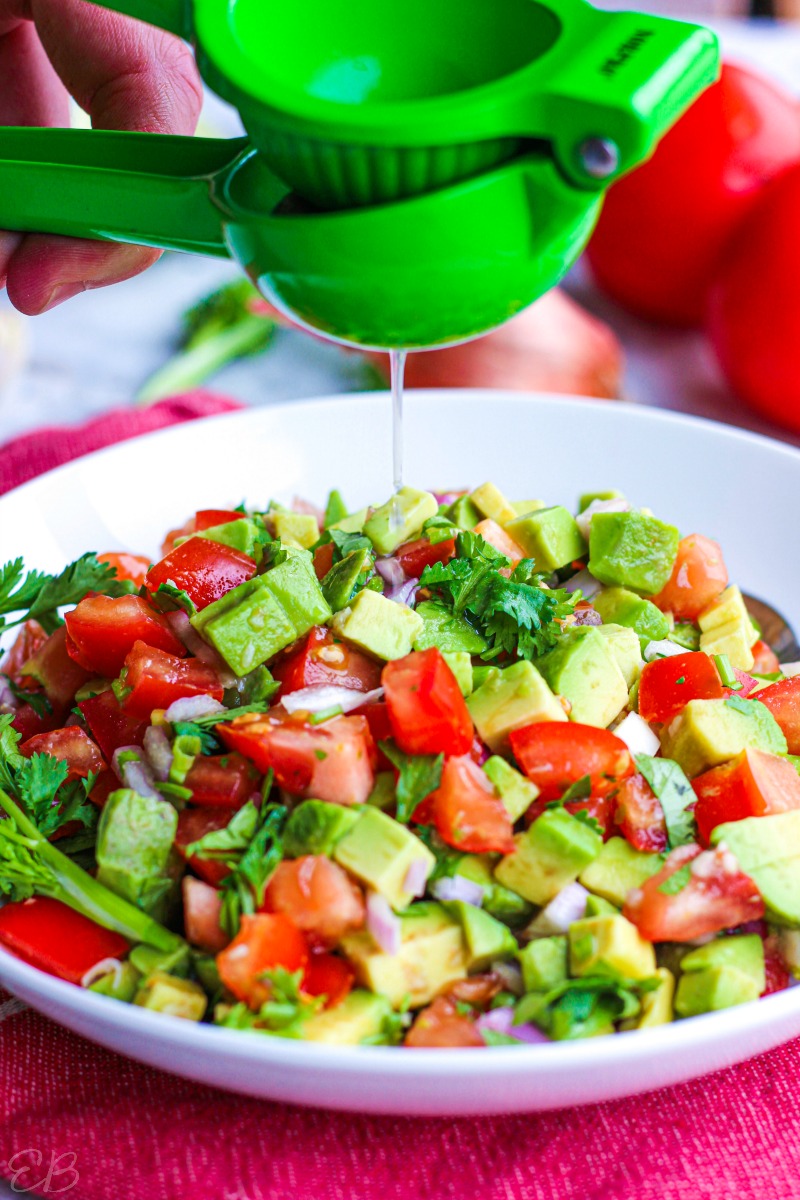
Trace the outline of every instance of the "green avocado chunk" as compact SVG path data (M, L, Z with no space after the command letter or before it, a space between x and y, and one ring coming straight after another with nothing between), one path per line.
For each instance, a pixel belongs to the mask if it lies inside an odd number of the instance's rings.
M751 817L717 826L712 832L710 838L712 845L724 843L736 858L742 871L754 881L765 902L767 917L774 924L791 928L800 928L800 809L761 817Z
M455 525L464 530L473 530L481 519L481 515L469 495L465 494L454 501L447 511L446 515Z
M522 971L524 990L528 992L549 992L568 978L568 941L566 936L557 935L533 940L519 951L518 958Z
M387 661L403 657L411 652L415 639L423 628L423 620L415 611L368 589L362 589L348 606L338 612L332 623L333 630L346 641L376 658Z
M622 712L628 701L628 687L609 643L596 627L584 626L563 630L556 647L537 660L537 668L554 693L564 696L571 703L570 719L578 723L605 728Z
M593 598L593 606L600 615L604 624L613 624L633 629L639 638L641 648L643 651L651 641L663 640L669 634L669 623L667 617L651 602L626 589L615 587L601 592Z
M435 646L443 653L467 653L471 655L480 655L487 649L487 644L483 637L464 619L455 615L443 605L434 601L424 601L416 606L415 612L422 618L424 625L415 639L414 648L421 651Z
M578 509L579 514L585 511L590 505L596 501L606 501L614 499L624 499L623 493L617 490L611 489L612 490L583 493L579 498Z
M192 981L156 972L141 985L134 1000L135 1004L161 1013L194 1021L201 1021L207 1008L207 998L200 985Z
M326 601L333 613L338 612L348 604L361 574L368 566L372 557L366 547L351 552L332 567L321 582L321 589Z
M622 907L629 892L639 887L662 867L663 861L659 855L636 850L623 837L612 837L602 847L594 861L588 865L579 877L579 882L586 888L617 907Z
M752 748L775 754L785 753L787 749L786 739L771 712L759 700L742 700L738 696L727 699L690 701L681 712L663 731L661 736L663 757L675 760L690 778L731 760L748 748Z
M482 971L494 961L515 957L517 950L516 939L507 926L482 909L460 900L444 902L445 909L461 923L466 947L467 969L471 971Z
M590 555L588 567L592 575L603 584L631 589L650 595L660 592L669 579L677 554L680 535L678 529L642 512L633 510L625 512L598 512L593 517L590 529Z
M119 967L104 974L90 984L88 990L128 1003L132 1002L142 980L142 976L132 963L125 961L120 963Z
M411 864L422 860L429 872L435 864L435 856L412 831L376 808L364 805L358 820L336 843L332 853L335 861L358 878L364 884L383 895L395 910L402 910L410 904L414 897L406 888L406 880Z
M384 997L362 989L354 989L346 998L332 1008L318 1012L305 1020L302 1027L303 1040L339 1045L358 1045L363 1043L378 1044L387 1040L386 1030L392 1020L392 1008Z
M635 925L620 914L581 918L571 924L568 932L571 974L575 976L608 976L622 980L651 978L655 973L657 964L653 945L641 937Z
M596 627L598 632L606 639L625 680L627 688L630 690L639 679L643 666L642 648L635 629L612 623L604 624Z
M448 876L458 875L480 885L484 892L482 907L484 911L510 927L516 929L525 924L533 915L533 906L517 893L501 885L494 877L494 868L500 857L494 854L470 854L455 860L447 872Z
M98 881L152 915L163 910L163 902L173 883L168 871L174 838L177 830L178 813L167 801L141 795L130 789L120 789L110 794L103 808L98 825L96 852Z
M348 807L310 798L298 804L289 817L283 833L284 854L289 858L297 858L307 855L332 855L336 844L353 826L359 818L361 810L360 806Z
M686 954L681 961L682 973L675 1000L675 1010L684 1017L734 1006L759 998L766 985L763 941L759 935L751 934L717 938L710 943Z
M539 789L501 756L492 756L483 765L483 770L499 794L512 822L516 822L539 796Z
M502 670L491 670L481 685L476 687L466 703L481 737L494 752L505 748L509 734L514 730L537 721L566 721L567 717L562 706L532 663L522 660Z
M563 505L540 509L504 523L504 529L523 549L526 555L534 560L535 570L548 573L557 570L582 557L586 550L586 543L572 514Z
M602 836L562 808L545 811L525 832L515 836L515 850L501 859L495 870L495 877L502 884L537 905L546 905L563 888L574 880L598 854L602 845Z
M236 520L211 527L192 535L221 544L240 551L257 561L261 558L261 539L263 535L253 520L245 517Z
M376 509L364 524L364 532L381 555L390 555L403 543L418 535L426 521L438 513L438 504L433 494L404 486L384 504Z

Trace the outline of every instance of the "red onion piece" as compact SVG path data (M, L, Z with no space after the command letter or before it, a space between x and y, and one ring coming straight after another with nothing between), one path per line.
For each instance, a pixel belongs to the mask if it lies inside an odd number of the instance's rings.
M209 716L226 711L224 705L209 695L205 694L180 698L176 700L167 708L165 715L166 721L172 722L192 721L198 718Z
M498 961L491 964L491 971L501 979L505 989L517 996L523 995L525 991L521 969L516 962Z
M310 502L301 497L295 496L292 501L291 508L292 512L300 514L313 516L317 522L318 527L322 529L324 525L324 512Z
M413 605L419 588L418 581L414 579L410 579L398 588L393 588L386 594L386 598L409 607Z
M318 685L296 690L281 698L282 707L288 712L306 711L310 713L319 713L338 706L346 713L382 698L384 688L378 688L366 693L353 689L331 685Z
M156 726L149 726L145 732L143 740L143 746L148 763L156 779L162 783L168 780L174 757L171 744L163 728Z
M584 916L589 892L582 886L576 882L566 886L556 895L527 928L527 932L535 936L549 936L553 934L566 933L570 925Z
M529 1044L540 1044L550 1042L549 1038L535 1026L529 1023L513 1025L514 1011L512 1007L499 1007L479 1016L475 1023L476 1027L479 1031L489 1029L510 1036Z
M438 505L444 505L449 506L453 504L462 496L466 494L464 491L451 491L447 492L434 492L433 494Z
M0 674L0 711L5 711L16 712L19 706L18 702L12 691L6 675Z
M113 974L115 987L119 982L122 968L122 962L115 958L106 958L99 961L86 972L81 979L80 986L87 989L92 983L108 974Z
M220 683L223 688L234 686L238 678L217 651L204 640L193 627L187 614L182 609L165 615L167 620L174 634L193 655L216 670Z
M149 766L138 757L141 753L140 748L135 746L125 746L117 749L114 753L112 760L112 767L124 786L145 797L162 799L155 785L155 779ZM120 764L120 758L123 754L134 752L138 758Z
M583 608L575 611L574 618L574 626L598 626L603 624L602 618L598 612L592 608Z
M602 585L585 567L563 584L564 589L571 594L579 590L587 600L598 594L602 589Z
M439 901L463 901L468 904L478 907L482 905L484 897L484 890L482 886L457 874L452 877L444 877L437 880L432 887L433 894Z
M403 891L407 892L414 897L420 897L424 895L431 868L431 864L427 859L419 858L412 860L409 866L403 884Z
M377 558L375 562L375 568L378 573L391 588L399 588L406 580L406 575L398 559L389 557L385 558Z
M394 955L398 953L401 945L401 924L399 919L383 896L376 892L370 892L367 897L366 906L367 915L366 920L366 926L376 943L383 952L389 955Z

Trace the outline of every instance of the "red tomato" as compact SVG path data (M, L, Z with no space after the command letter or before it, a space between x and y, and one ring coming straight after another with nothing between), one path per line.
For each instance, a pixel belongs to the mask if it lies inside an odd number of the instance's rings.
M91 673L74 661L67 651L67 632L65 626L61 626L37 649L24 665L25 677L34 679L43 686L48 699L55 705L65 709L72 704L76 691L91 678Z
M641 851L662 853L667 847L667 831L663 810L659 801L641 774L634 774L621 782L617 798L616 821L623 835L634 848Z
M342 868L323 855L307 855L300 858L281 862L275 870L267 886L263 911L284 913L308 936L310 946L334 947L346 933L362 927L365 919L364 895Z
M644 666L640 679L638 704L640 716L645 720L667 724L693 699L722 699L723 688L716 668L712 659L701 650L654 660Z
M701 841L708 844L712 830L720 824L749 817L769 815L800 808L800 776L790 762L777 756L754 749L747 749L732 761L707 771L694 779L692 785L698 797L695 809L695 816Z
M177 852L200 878L212 886L217 887L230 872L229 868L219 862L194 856L188 857L186 851L188 846L204 837L207 833L226 828L231 818L231 812L223 808L187 808L180 811L174 845Z
M132 595L115 598L99 595L84 599L65 618L68 636L67 647L70 656L87 670L108 678L115 678L121 670L127 655L137 640L182 658L187 650L176 638L164 616L154 611L141 597Z
M0 910L0 942L20 958L43 971L79 985L85 974L105 958L123 958L129 950L129 942L118 933L106 929L58 900L40 896L22 901L5 904Z
M662 611L671 612L678 621L695 621L701 612L717 598L728 584L728 574L719 544L701 534L691 534L680 541L677 555L670 578L664 588L652 600Z
M77 704L94 739L98 744L107 761L111 761L115 750L123 746L134 745L141 746L148 723L123 711L113 692L110 689Z
M546 801L559 799L571 785L586 776L590 776L592 795L601 797L616 789L620 780L633 773L634 764L626 744L607 730L571 722L540 722L514 731L509 735L513 752L524 772L540 789L540 799Z
M419 578L426 567L439 563L445 563L454 557L456 548L455 539L450 539L435 543L431 543L426 537L401 545L395 554L405 574L410 577Z
M91 774L98 774L106 768L106 763L96 743L78 726L71 726L36 735L19 745L19 752L29 759L34 753L46 754L67 763L69 768L67 779L86 778Z
M455 848L471 853L495 852L508 853L514 849L512 823L506 808L483 771L477 766L469 755L449 759L445 762L440 786L425 802L425 819L432 821L443 840Z
M381 665L338 639L328 627L319 626L313 628L302 642L286 656L271 667L272 675L282 683L279 697L310 686L333 685L367 693L380 686Z
M458 1011L457 1002L446 996L439 996L426 1008L420 1011L404 1040L404 1045L413 1048L478 1048L486 1045L472 1018Z
M185 779L185 786L192 790L192 804L213 807L222 807L235 811L244 805L258 785L259 774L250 762L237 753L233 752L218 756L197 756Z
M195 515L193 525L193 531L201 532L219 525L227 524L234 521L245 518L246 514L240 511L208 509L209 510L198 510Z
M164 709L177 699L199 695L208 695L221 702L223 696L223 687L214 668L195 658L181 658L149 646L142 641L136 641L124 661L125 674L124 679L125 687L131 689L122 703L126 712L142 718L149 717L154 709Z
M629 892L623 910L625 916L635 924L643 937L652 942L668 941L687 942L764 916L764 903L754 882L740 870L733 855L727 850L719 848L703 851L694 843L673 850L662 869L644 882L641 887ZM673 895L660 891L661 885L688 863L692 863L691 874L687 883Z
M211 954L215 954L222 950L230 940L220 924L222 905L222 897L219 891L205 882L187 875L182 879L182 894L185 936L191 945Z
M788 745L788 752L795 755L800 754L800 675L775 682L757 693L756 699L765 705L770 711L786 737Z
M318 579L322 580L332 568L333 564L334 544L331 542L322 545L315 550L314 555L314 569Z
M705 92L660 142L652 158L611 187L587 256L598 283L612 297L638 316L682 326L698 325L702 319L704 300L717 264L731 235L749 210L762 185L800 157L800 123L796 101L764 77L738 65L724 64L720 81Z
M768 419L793 432L800 432L800 364L795 348L800 331L800 295L796 284L800 270L800 244L797 215L800 204L800 163L770 183L732 239L711 290L708 302L707 330L720 365L730 387L740 399Z
M764 641L759 639L752 647L752 651L754 658L754 665L752 669L756 674L770 674L780 670L780 663L777 657L769 646Z
M277 785L298 796L316 798L346 805L364 803L372 790L374 779L372 763L374 748L366 719L358 716L336 717L317 726L310 726L300 719L287 719L259 714L245 714L233 721L216 726L218 735L230 748L237 750L256 765L260 771L274 770Z
M18 632L13 643L7 651L0 656L0 671L18 685L25 681L21 670L47 640L47 636L39 624L32 619L24 623Z
M110 769L102 771L91 790L89 797L90 801L101 810L111 793L120 788L120 782L114 771Z
M255 575L257 567L254 560L240 551L207 539L191 537L150 568L144 582L149 592L155 593L160 585L170 582L187 593L197 608L202 609L219 599L232 589Z
M289 919L281 914L260 913L242 916L240 931L227 948L217 955L216 961L222 983L238 1000L243 1001L256 1010L270 998L271 992L269 983L261 978L264 972L281 968L291 973L305 969L308 962L308 948L304 936Z
M382 771L387 771L396 769L380 748L379 743L392 737L392 729L390 724L387 704L383 701L376 701L355 710L350 714L363 716L366 720L377 752L376 769Z
M126 553L110 552L97 555L99 562L104 563L114 568L118 579L132 581L138 588L142 586L151 563L150 557Z
M475 532L498 551L510 560L513 566L526 555L523 549L497 522L487 518L481 521L475 528Z
M303 977L302 991L312 997L326 997L323 1008L328 1009L334 1007L346 998L352 988L355 978L353 969L347 961L332 954L322 953L313 953L310 958Z
M764 940L765 970L766 984L762 996L768 995L785 989L790 985L791 976L780 952L780 945L777 935L773 933L768 935Z
M473 723L457 681L438 649L434 648L413 652L403 658L387 663L383 669L382 678L392 733L399 747L407 754L444 754L457 756L466 754L471 750L474 734Z

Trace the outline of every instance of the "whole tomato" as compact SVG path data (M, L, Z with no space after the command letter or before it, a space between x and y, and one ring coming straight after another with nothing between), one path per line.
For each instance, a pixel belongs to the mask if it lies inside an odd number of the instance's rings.
M695 326L702 322L706 294L713 271L729 236L748 210L762 185L800 157L800 110L794 98L757 73L725 63L720 80L706 91L662 140L650 160L614 185L609 191L599 222L588 249L588 259L596 279L605 292L637 316L678 326Z
M761 414L792 431L800 432L800 215L800 163L767 186L730 243L709 295L707 328L715 353L730 385L739 397Z

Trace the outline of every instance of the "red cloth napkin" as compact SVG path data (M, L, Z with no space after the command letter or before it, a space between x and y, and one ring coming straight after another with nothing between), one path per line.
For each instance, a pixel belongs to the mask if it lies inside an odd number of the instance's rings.
M541 1115L451 1120L372 1118L297 1109L233 1096L146 1068L102 1050L0 995L0 1176L13 1182L14 1192L89 1200L688 1200L799 1200L800 1184L800 1041L703 1080L631 1100ZM100 445L179 421L236 408L234 402L197 392L144 410L115 411L80 428L38 431L0 448L0 491Z

